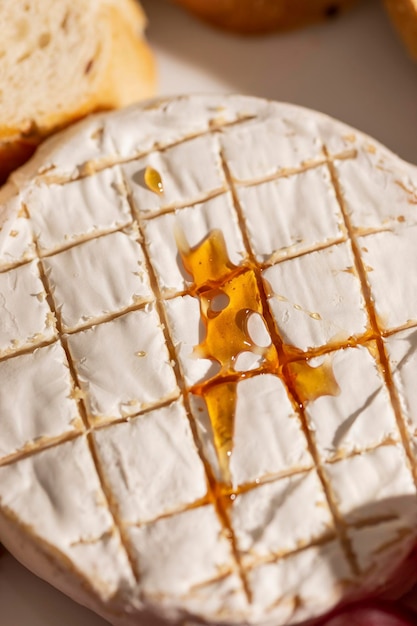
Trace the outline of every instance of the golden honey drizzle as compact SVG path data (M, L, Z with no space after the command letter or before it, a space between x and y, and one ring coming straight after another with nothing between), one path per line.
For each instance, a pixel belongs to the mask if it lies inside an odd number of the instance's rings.
M147 166L144 173L144 179L145 183L150 190L159 195L161 195L164 193L164 189L162 179L160 173L155 169L149 166Z
M230 458L232 453L237 392L237 382L256 373L270 373L284 379L289 389L294 391L297 401L303 406L308 402L324 395L336 395L339 391L328 356L323 364L316 367L309 365L307 356L296 348L272 341L267 347L256 346L248 331L248 320L253 313L260 315L270 336L274 335L266 320L267 298L260 279L260 270L249 262L240 266L234 265L229 258L223 234L220 230L214 230L198 245L191 248L182 234L177 232L177 246L185 269L193 278L192 295L199 298L201 318L205 332L204 338L194 350L196 356L211 360L219 365L217 373L207 380L192 387L191 392L204 400L212 428L214 442L224 484L231 485ZM260 365L254 370L240 372L235 369L237 358L244 352L250 352L260 357Z
M310 366L306 360L290 362L284 370L287 379L288 386L295 389L297 398L304 407L308 402L325 395L337 395L340 391L338 384L334 375L329 355L320 366L314 367Z

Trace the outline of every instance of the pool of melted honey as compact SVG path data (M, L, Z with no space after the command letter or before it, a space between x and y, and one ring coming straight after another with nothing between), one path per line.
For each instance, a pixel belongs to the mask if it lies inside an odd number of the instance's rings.
M195 350L195 355L210 360L217 365L217 372L207 380L194 386L191 391L205 402L213 433L213 437L224 484L231 485L230 460L233 453L233 441L238 381L248 377L268 373L279 377L284 381L293 397L302 409L309 402L323 395L336 395L339 391L329 360L318 366L314 367L309 364L309 358L295 347L284 344L269 311L267 291L263 282L260 269L248 260L238 267L231 262L221 230L213 230L199 245L190 248L182 235L177 237L177 243L182 262L193 281L191 294L199 299L201 320L204 327L204 336ZM255 344L248 331L248 320L253 313L260 316L270 337L270 344L264 347ZM258 364L255 369L240 372L235 368L239 355L248 352L258 356Z

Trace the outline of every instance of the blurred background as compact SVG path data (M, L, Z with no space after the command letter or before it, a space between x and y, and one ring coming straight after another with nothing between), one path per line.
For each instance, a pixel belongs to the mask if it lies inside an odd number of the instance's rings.
M373 136L406 160L417 164L417 64L410 59L389 21L380 0L363 0L348 13L319 25L293 32L253 37L240 37L214 30L164 0L141 0L149 20L147 35L157 60L159 77L158 94L162 95L195 92L236 92L300 104L329 114ZM8 555L0 556L0 588L1 626L72 626L105 626L105 622L72 602L27 572Z
M163 0L141 0L149 19L148 38L156 54L159 68L159 91L162 95L189 92L234 92L296 103L325 112L372 135L404 158L417 164L417 64L410 59L389 20L380 0L363 0L349 12L315 26L291 32L253 37L241 37L214 30Z

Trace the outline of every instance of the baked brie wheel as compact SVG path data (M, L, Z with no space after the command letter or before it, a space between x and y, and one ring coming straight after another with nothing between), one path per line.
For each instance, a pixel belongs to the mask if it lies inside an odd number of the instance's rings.
M183 96L92 117L47 141L1 191L0 270L0 541L30 569L117 626L132 626L150 619L181 623L284 625L308 622L359 599L375 597L415 581L415 571L405 573L404 564L415 543L417 528L416 467L417 399L417 170L368 137L321 114L294 106L239 96Z

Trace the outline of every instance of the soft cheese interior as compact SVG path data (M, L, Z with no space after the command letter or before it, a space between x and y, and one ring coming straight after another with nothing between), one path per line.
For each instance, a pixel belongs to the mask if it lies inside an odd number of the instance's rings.
M0 539L32 569L119 625L133 624L148 611L175 621L199 619L218 624L292 624L321 615L340 603L384 590L415 543L417 533L417 271L417 171L365 136L329 118L303 109L244 97L193 96L95 116L45 144L33 161L15 175L1 194L0 277ZM160 176L162 191L149 188L146 175L151 170Z

